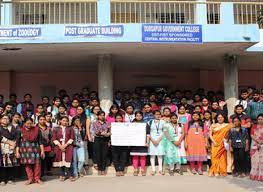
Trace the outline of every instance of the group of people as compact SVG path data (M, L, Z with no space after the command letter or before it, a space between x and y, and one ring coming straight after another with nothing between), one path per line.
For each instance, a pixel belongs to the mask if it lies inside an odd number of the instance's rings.
M81 92L70 97L65 90L60 90L58 96L54 98L51 104L47 96L42 97L42 103L35 106L32 102L32 94L25 94L23 102L18 102L16 94L11 94L8 102L4 102L4 98L0 94L0 185L13 184L14 175L25 169L28 179L26 185L34 183L43 184L42 178L47 175L52 175L53 167L58 167L62 171L58 180L63 181L69 178L72 182L86 174L85 167L91 165L98 170L98 175L107 175L106 169L112 162L116 171L116 176L125 176L125 167L132 163L134 170L134 176L146 176L146 167L148 163L148 158L151 166L151 175L165 175L165 166L171 176L176 173L182 175L183 171L181 165L189 163L192 174L203 174L203 163L207 162L209 176L226 176L231 173L234 177L244 177L249 175L252 180L263 181L263 99L260 91L249 89L241 90L240 97L236 104L234 113L230 115L222 92L205 91L204 89L199 89L193 94L190 90L182 91L178 90L174 91L158 90L143 88L136 88L134 92L126 91L117 91L114 96L113 104L106 114L101 108L97 92L83 88ZM112 146L111 141L111 126L113 122L124 123L144 123L146 132L145 146ZM158 163L158 171L155 170Z

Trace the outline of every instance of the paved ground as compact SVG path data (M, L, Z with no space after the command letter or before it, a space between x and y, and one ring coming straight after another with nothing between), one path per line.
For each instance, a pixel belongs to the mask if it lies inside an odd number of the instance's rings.
M224 178L210 178L206 176L198 176L186 175L184 176L176 176L172 177L168 176L159 176L135 177L129 176L118 178L111 176L104 177L92 176L88 176L80 179L73 183L69 181L61 182L56 179L53 179L41 185L34 184L29 186L25 186L24 182L17 182L14 186L8 185L0 188L0 192L84 192L88 191L99 192L105 191L106 192L139 192L143 191L158 192L168 192L172 191L175 192L177 191L188 192L248 192L252 191L259 192L263 192L263 182L254 182L247 179L234 178L230 177Z

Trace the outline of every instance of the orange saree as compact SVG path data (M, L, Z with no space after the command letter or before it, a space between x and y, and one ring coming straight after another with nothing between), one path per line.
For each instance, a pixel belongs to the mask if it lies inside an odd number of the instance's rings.
M213 143L211 149L211 160L212 164L209 171L209 175L212 176L217 175L226 176L227 174L227 152L224 146L224 139L226 138L231 127L229 124L214 124L216 125L212 125L211 130L212 128L212 136L213 140L217 143L217 145L216 147Z

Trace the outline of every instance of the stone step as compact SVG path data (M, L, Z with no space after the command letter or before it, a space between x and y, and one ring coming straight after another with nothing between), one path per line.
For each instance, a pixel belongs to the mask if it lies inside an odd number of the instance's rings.
M94 177L98 176L98 171L92 166L88 166L90 167L85 167L85 172L87 177ZM116 176L116 172L114 166L110 165L112 166L108 166L106 172L107 170L107 176L113 177L111 176ZM134 172L133 166L129 166L125 168L125 176L133 176L133 172ZM192 174L189 168L189 165L182 165L182 170L185 176L186 175L192 175ZM60 169L56 168L55 167L52 171L55 176L56 174L56 176L60 174ZM149 176L151 175L151 166L147 166L147 168L146 175ZM206 165L203 166L204 174L205 175L207 175L208 166ZM168 171L167 167L164 167L165 175L169 175L169 171ZM158 166L156 166L156 170L158 170ZM157 174L155 175L160 175L157 171ZM140 172L139 177L141 174Z

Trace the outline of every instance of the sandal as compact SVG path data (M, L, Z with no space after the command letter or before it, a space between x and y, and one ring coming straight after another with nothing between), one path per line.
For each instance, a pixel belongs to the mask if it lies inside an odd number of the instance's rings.
M64 176L60 176L59 179L61 181L65 181L65 177Z
M153 176L157 175L156 174L156 171L152 171L151 174Z
M163 171L159 171L159 174L164 176L165 174L165 172Z
M190 171L192 172L192 174L196 175L197 173L198 172L194 169Z
M32 180L28 180L25 184L25 185L29 185L33 183L33 181Z
M42 185L45 183L40 180L37 180L35 183Z
M135 169L133 175L134 176L138 176L139 172L139 170L137 169Z
M146 176L146 170L142 170L141 172L142 176Z

